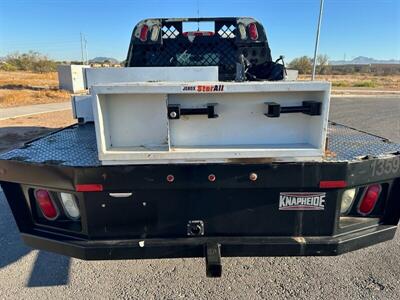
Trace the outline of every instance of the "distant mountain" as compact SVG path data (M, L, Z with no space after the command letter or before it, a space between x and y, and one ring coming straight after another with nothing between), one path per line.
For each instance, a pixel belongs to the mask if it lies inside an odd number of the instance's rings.
M377 59L361 56L359 56L351 60L345 60L347 61L341 60L336 60L330 61L328 62L332 65L344 65L348 64L355 65L376 64L400 64L400 60L393 60L395 59L387 60L375 60Z
M109 62L114 63L116 64L120 62L114 58L108 57L96 57L88 61L91 63L100 63Z

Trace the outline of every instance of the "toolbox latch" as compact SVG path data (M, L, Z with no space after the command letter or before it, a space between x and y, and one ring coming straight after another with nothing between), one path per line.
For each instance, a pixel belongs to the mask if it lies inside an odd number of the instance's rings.
M206 107L204 108L183 108L178 104L172 104L168 105L168 118L171 119L180 119L181 114L182 115L205 115L209 118L217 118L218 116L215 112L215 107L218 103L208 103Z
M320 115L321 115L322 106L322 102L312 101L303 101L301 106L295 106L283 107L279 104L274 102L266 102L265 104L267 107L267 113L265 114L267 117L274 118L280 117L280 114L285 113L302 113L313 116Z

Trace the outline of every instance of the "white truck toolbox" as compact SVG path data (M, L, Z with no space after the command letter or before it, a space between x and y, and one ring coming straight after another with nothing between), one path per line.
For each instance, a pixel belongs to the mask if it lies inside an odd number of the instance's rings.
M135 67L113 68L94 68L86 69L86 83L89 88L94 85L109 83L139 82L172 81L218 81L218 66L198 66L196 67Z
M321 160L324 153L328 119L330 84L326 82L215 82L157 82L111 83L92 86L93 108L99 156L103 164L185 163L196 162L200 163L219 162L239 162L245 159L270 159L280 161Z

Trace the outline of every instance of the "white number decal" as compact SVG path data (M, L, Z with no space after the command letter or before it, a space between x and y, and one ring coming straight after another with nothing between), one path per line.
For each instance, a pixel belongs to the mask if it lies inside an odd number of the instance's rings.
M393 159L375 160L372 163L372 176L378 176L394 174L398 172L400 167L400 157L397 157Z

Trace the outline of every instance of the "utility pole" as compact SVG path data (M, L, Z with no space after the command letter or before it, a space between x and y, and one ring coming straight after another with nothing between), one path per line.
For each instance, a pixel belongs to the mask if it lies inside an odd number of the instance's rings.
M197 0L197 18L198 18L197 22L198 20L197 25L198 25L197 31L200 31L200 27L199 26L200 26L199 19L200 15L199 11L200 13L199 6L199 0Z
M88 57L87 42L86 37L84 37L84 45L85 51L86 61L85 59L86 62L84 63L88 64Z
M84 63L84 57L83 42L83 36L81 31L80 36L81 52L81 62L83 66Z
M322 20L323 8L324 4L324 0L320 0L320 7L318 23L316 38L316 40L314 52L313 66L312 75L312 80L315 80L315 76L317 59L318 48L319 44L320 30Z

